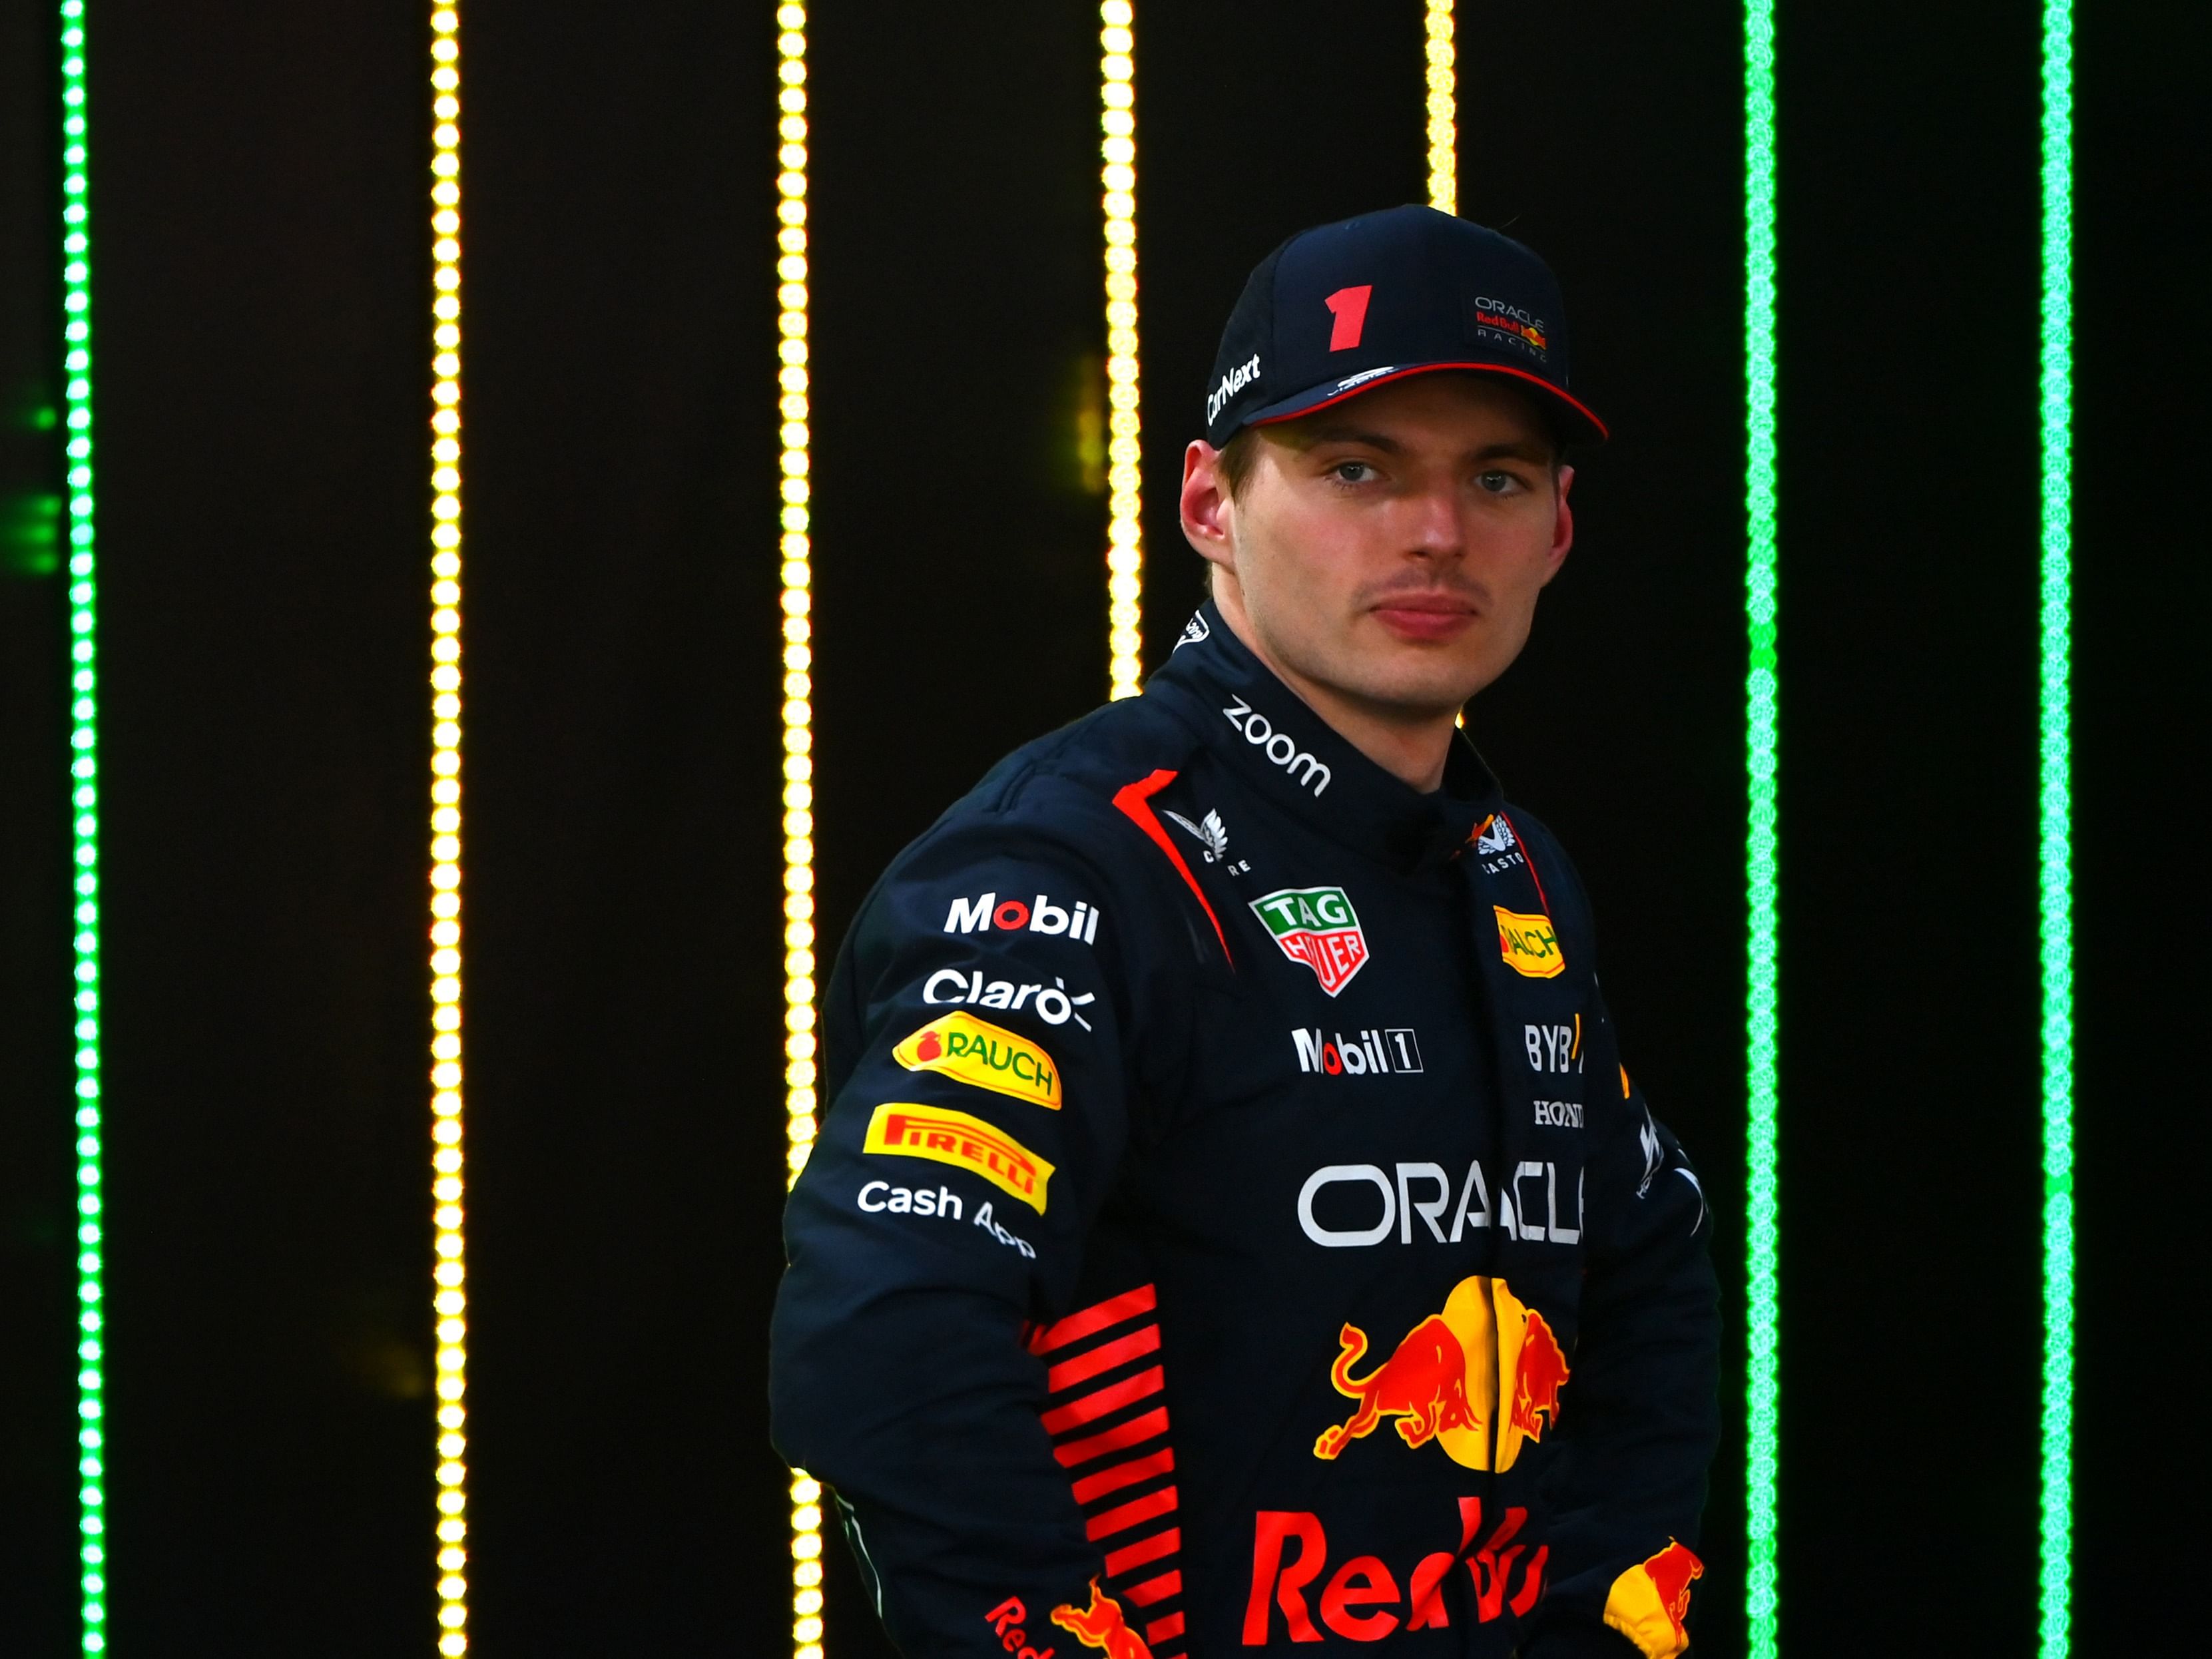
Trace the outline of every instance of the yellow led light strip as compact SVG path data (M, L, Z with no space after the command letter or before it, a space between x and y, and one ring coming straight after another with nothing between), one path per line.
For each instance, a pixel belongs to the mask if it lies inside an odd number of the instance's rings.
M457 9L441 3L430 11L434 128L431 191L434 269L431 614L433 687L430 942L435 1279L439 1609L441 1655L466 1652L465 1303L463 1224L460 866L461 573L459 57Z
M1444 213L1456 215L1456 101L1454 34L1454 6L1451 0L1429 0L1425 15L1426 95L1430 206Z
M1104 0L1101 6L1103 168L1109 417L1109 697L1118 699L1138 695L1141 688L1141 611L1140 441L1136 255L1133 5L1127 0Z
M803 1169L817 1134L816 969L812 856L811 575L809 453L806 48L805 7L788 3L777 9L779 67L778 238L781 556L784 900L787 1186ZM821 1487L801 1470L793 1470L791 1481L794 1659L823 1659Z

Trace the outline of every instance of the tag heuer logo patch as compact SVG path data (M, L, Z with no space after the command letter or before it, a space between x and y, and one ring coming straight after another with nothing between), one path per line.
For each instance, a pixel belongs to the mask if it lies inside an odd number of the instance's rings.
M1249 903L1286 957L1310 967L1328 996L1335 997L1370 957L1370 952L1355 911L1343 889L1334 887L1279 890Z

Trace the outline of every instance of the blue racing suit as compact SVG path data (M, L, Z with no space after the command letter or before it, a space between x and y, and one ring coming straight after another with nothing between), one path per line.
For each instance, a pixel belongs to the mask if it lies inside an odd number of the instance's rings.
M772 1355L773 1435L782 1455L830 1486L890 1637L910 1659L1348 1651L1386 1639L1407 1654L1670 1656L1683 1650L1705 1474L1717 1439L1717 1320L1705 1202L1692 1166L1625 1072L1596 977L1593 922L1578 878L1544 826L1508 802L1472 747L1456 739L1439 792L1422 795L1364 757L1266 670L1206 605L1145 691L1015 752L896 860L864 903L840 954L823 1006L826 1114L789 1203Z

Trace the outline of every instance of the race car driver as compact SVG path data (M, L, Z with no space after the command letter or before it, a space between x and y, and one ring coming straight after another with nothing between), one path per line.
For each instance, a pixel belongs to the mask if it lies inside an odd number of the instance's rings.
M1227 325L1181 495L1185 535L1210 566L1211 595L1144 691L1016 751L895 860L844 940L824 1006L827 1115L786 1213L788 1265L774 1317L772 1395L776 1447L830 1486L886 1631L909 1659L1102 1651L1121 1659L1391 1644L1407 1653L1666 1659L1684 1650L1706 1471L1717 1439L1717 1317L1706 1209L1694 1170L1622 1067L1582 885L1550 832L1504 796L1454 717L1515 659L1572 538L1565 444L1601 441L1605 429L1572 394L1559 289L1535 255L1492 230L1413 206L1303 232L1255 269Z

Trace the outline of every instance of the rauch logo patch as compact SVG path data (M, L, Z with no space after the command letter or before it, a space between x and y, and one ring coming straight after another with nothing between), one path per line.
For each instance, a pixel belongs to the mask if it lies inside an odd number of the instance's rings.
M939 1018L910 1035L893 1049L893 1057L908 1071L935 1071L957 1080L1056 1110L1062 1105L1057 1064L1042 1047L1016 1034L963 1012Z
M863 1152L924 1158L973 1171L1042 1214L1046 1210L1048 1182L1056 1167L988 1122L956 1110L908 1103L887 1103L876 1107L866 1134Z
M1301 890L1281 890L1251 902L1250 908L1258 915L1286 957L1310 967L1326 994L1334 998L1370 957L1357 915L1343 889L1334 886Z
M1516 913L1493 905L1502 960L1521 975L1534 978L1553 978L1564 971L1564 955L1549 916Z

